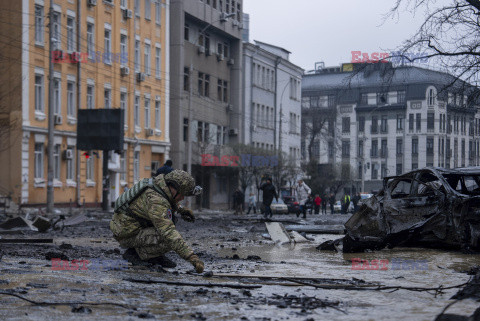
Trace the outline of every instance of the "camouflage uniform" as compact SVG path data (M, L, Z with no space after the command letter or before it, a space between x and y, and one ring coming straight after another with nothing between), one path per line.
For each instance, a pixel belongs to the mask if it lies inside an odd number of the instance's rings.
M134 248L142 260L146 260L160 256L172 250L187 261L194 253L176 229L172 221L173 212L177 211L178 207L170 190L165 181L165 175L159 175L154 178L154 184L164 192L164 196L151 188L148 188L130 204L129 208L134 215L140 218L140 220L135 219L123 211L115 212L113 218L110 223L110 227L116 240L125 248ZM177 170L172 172L171 177L177 176L181 180L183 173L189 176L186 172ZM186 196L191 195L177 188L178 192ZM194 186L194 180L193 183L192 190ZM150 223L146 225L145 222Z

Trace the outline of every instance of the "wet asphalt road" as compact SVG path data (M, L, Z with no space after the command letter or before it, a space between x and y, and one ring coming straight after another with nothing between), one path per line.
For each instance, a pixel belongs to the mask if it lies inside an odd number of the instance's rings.
M10 234L0 234L3 238L18 237L53 238L53 244L0 244L3 255L0 261L0 320L132 320L145 319L170 320L413 320L432 320L451 302L450 298L458 289L422 292L399 289L395 291L378 291L357 289L369 285L416 287L449 287L467 282L470 276L463 272L480 263L480 256L439 250L400 248L360 254L348 254L318 251L314 248L321 242L341 236L321 234L308 235L315 240L308 243L278 245L262 236L266 231L263 217L259 215L234 216L231 212L199 212L195 224L179 221L177 227L186 240L205 263L206 273L200 275L193 272L193 268L172 252L167 256L177 263L177 268L169 269L130 266L122 258L123 251L113 239L108 228L110 214L89 210L86 222L45 233L21 231ZM273 220L283 220L286 224L311 224L334 225L344 223L348 216L340 215L310 215L304 220L291 215L274 215ZM480 305L473 300L467 299L455 303L447 312L469 315ZM388 262L385 269L374 269L374 261ZM55 259L69 261L66 265ZM356 290L344 290L353 286Z

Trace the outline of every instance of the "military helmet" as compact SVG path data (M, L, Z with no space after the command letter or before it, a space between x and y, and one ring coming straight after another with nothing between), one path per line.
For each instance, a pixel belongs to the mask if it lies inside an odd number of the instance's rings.
M181 170L174 170L164 176L165 181L168 185L172 185L177 191L179 193L185 196L189 196L198 195L201 193L201 189L199 186L195 186L195 181L193 177L185 171Z

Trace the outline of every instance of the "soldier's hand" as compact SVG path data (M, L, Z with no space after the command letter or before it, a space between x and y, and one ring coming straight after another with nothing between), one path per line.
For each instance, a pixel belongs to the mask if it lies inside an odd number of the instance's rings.
M188 259L188 260L194 267L197 273L202 273L204 270L204 264L199 258L196 254L192 254Z
M187 222L193 222L195 221L195 217L193 213L190 209L184 208L179 208L179 210L178 210L183 220Z

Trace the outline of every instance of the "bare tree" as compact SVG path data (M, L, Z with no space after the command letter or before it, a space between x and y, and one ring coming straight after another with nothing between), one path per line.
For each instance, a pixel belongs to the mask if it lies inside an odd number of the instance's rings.
M328 138L333 136L335 124L336 110L334 107L330 108L309 107L311 108L305 108L302 114L302 135L307 143L308 157L310 160L314 159L314 155L313 150L315 142L319 140L326 141Z
M480 66L480 1L474 0L452 0L448 5L440 4L434 0L396 0L396 4L385 17L392 17L399 16L403 10L414 11L425 10L425 20L414 36L403 43L398 54L404 59L411 62L419 60L433 59L436 65L457 78L452 78L452 85L457 79L461 79L471 84L478 86ZM423 55L412 57L411 52L423 52Z

